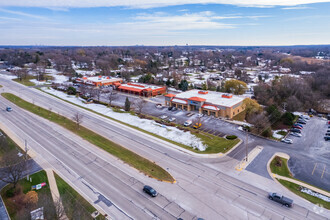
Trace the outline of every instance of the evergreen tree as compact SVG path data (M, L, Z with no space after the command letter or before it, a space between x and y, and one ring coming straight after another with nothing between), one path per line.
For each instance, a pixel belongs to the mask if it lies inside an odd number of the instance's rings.
M130 106L131 104L127 96L125 102L125 108L124 106L125 110L126 111L130 111Z

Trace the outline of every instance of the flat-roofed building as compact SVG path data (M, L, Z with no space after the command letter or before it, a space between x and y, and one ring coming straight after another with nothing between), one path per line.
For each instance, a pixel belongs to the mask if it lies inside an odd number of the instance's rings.
M141 96L148 97L165 94L166 92L166 87L164 86L160 86L147 84L139 83L132 83L122 84L116 83L115 85L118 91Z
M177 94L169 94L165 95L165 105L172 106L189 111L197 111L202 114L212 115L216 117L221 117L232 118L244 110L243 100L246 98L230 94L211 91L202 91L194 89L195 90L191 90Z
M76 82L85 84L90 85L97 86L104 86L113 85L116 83L121 83L123 82L122 78L118 78L107 76L95 76L93 77L84 77L76 79Z

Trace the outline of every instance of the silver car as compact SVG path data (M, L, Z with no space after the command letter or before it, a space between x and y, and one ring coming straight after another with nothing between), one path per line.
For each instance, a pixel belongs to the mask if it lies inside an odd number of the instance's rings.
M296 137L301 137L302 135L300 133L292 132L289 134Z
M285 138L280 141L288 144L292 144L294 142L290 139L286 138Z

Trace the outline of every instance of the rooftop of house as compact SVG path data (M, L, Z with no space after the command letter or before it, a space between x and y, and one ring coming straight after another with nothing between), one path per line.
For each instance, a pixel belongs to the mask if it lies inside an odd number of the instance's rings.
M185 92L180 93L175 96L176 98L187 99L194 97L192 100L197 98L196 97L207 100L204 102L208 103L212 104L226 107L230 107L237 104L241 102L246 98L244 97L230 94L212 91L202 91L194 89L195 90L189 90Z

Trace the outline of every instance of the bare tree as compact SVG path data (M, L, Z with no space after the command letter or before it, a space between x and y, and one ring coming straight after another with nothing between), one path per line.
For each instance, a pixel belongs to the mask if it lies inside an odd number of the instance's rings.
M80 124L82 123L83 119L83 115L81 113L77 112L76 112L72 118L73 119L77 126L77 130L81 129L80 128Z
M1 159L0 164L0 180L6 183L8 183L13 184L13 188L16 188L18 181L24 177L24 173L26 169L26 162L27 162L23 157L19 157L16 150L12 150L10 151L5 153Z
M136 100L135 99L134 106L138 114L142 114L141 113L147 102L146 100L141 97L139 98Z
M113 101L117 99L118 99L118 97L117 92L116 92L113 90L111 90L108 94L107 98L108 100L109 106L111 106L112 102Z
M101 94L102 96L102 90L99 88L94 88L92 94L93 92L93 98L95 96L96 97L98 102L100 102Z

